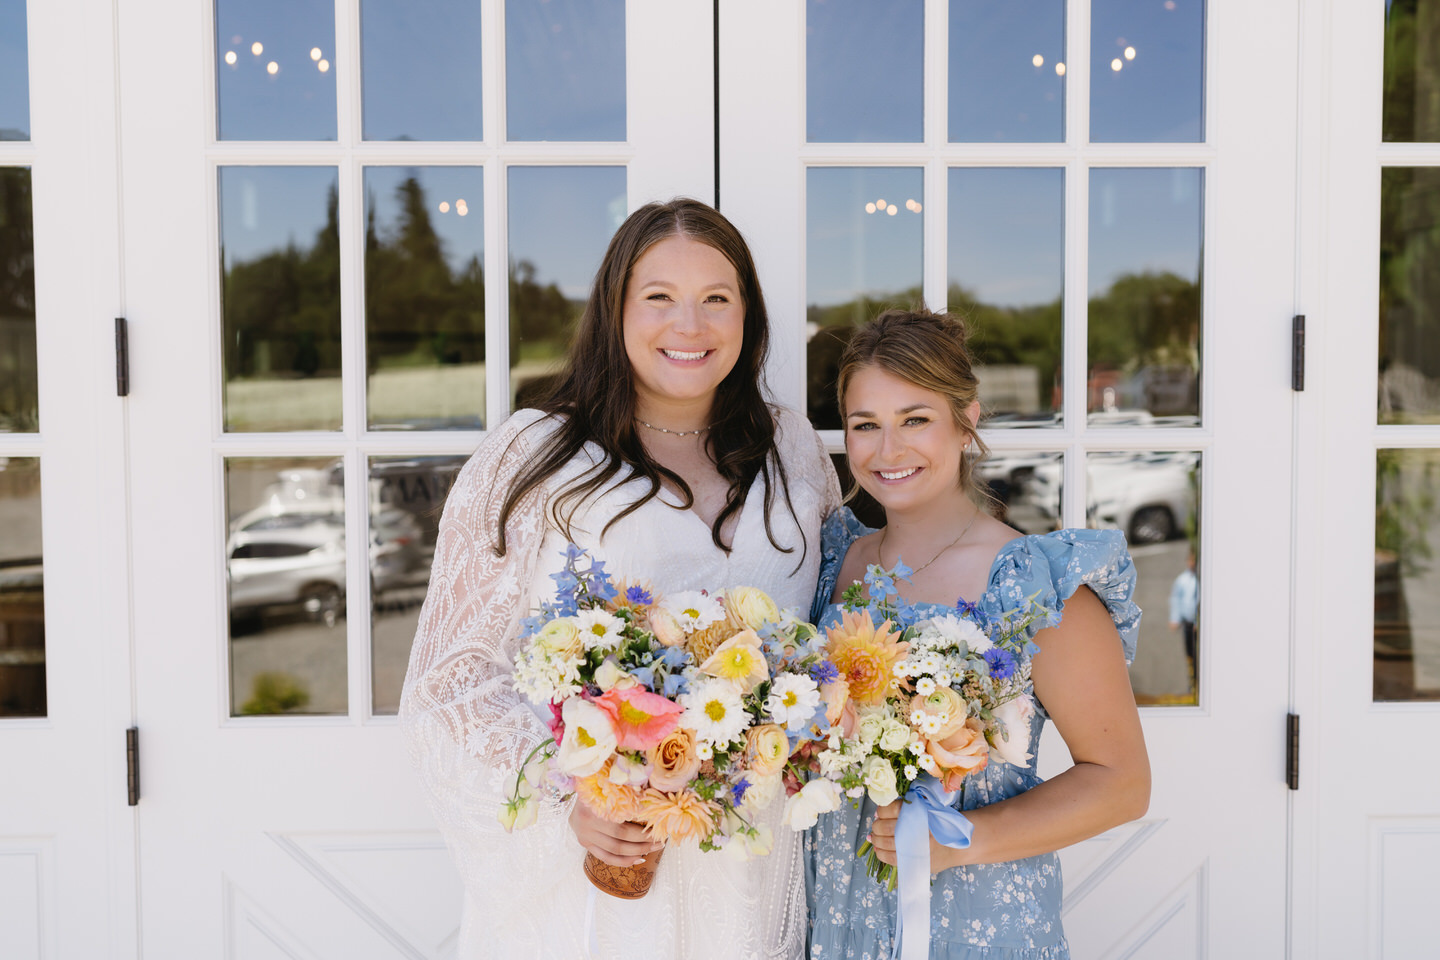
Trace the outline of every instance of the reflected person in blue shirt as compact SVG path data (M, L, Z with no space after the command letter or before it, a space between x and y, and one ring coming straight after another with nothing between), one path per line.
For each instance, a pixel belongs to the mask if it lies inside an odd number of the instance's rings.
M1172 631L1182 630L1185 653L1190 666L1192 679L1198 679L1198 667L1196 641L1196 622L1198 606L1198 577L1196 571L1196 557L1193 547L1188 552L1186 569L1179 574L1172 583L1169 600L1169 626Z

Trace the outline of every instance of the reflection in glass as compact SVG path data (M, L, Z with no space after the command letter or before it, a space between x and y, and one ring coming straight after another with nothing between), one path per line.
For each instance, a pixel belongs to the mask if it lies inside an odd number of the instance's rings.
M41 717L47 714L46 670L43 589L40 468L38 458L0 457L0 717Z
M219 169L222 290L225 430L232 431L336 430L341 427L340 282L337 169L330 167L234 167Z
M361 7L361 52L363 135L366 140L482 140L481 5L467 0L431 0L427 4L400 0L363 0Z
M1378 701L1411 700L1440 700L1440 449L1389 449L1377 451L1376 475L1374 658L1373 698Z
M483 196L481 167L368 167L365 171L366 223L365 295L369 426L373 429L481 429L484 425L485 374L484 358Z
M38 400L32 202L30 169L22 167L0 167L0 433L38 431Z
M218 97L218 140L335 140L337 136L334 5L330 0L216 0L216 62Z
M1056 142L1064 140L1065 42L1065 0L1043 0L1022 5L993 3L986 0L950 0L949 29L949 140L953 142Z
M462 456L371 458L369 467L372 606L371 614L373 714L382 715L396 714L411 647L428 585L442 507L453 482L467 458Z
M310 714L344 714L347 706L346 649L346 540L342 461L328 458L231 458L226 461L226 498L229 523L226 552L229 593L232 715L295 713Z
M1048 533L1062 528L1063 454L1056 452L1025 452L993 451L978 466L979 475L986 483L995 502L991 511L998 519L1024 534L1033 535Z
M1062 292L1064 279L1063 170L1056 168L952 168L949 172L948 306L970 324L981 399L988 426L1054 424L1060 421L1061 395Z
M806 7L806 38L807 141L812 142L919 142L923 140L923 68L924 0L890 0L884 4L868 0L808 0Z
M625 0L505 0L506 75L506 137L512 141L622 141L626 139L625 58Z
M0 141L29 140L28 44L27 39L26 0L0 0Z
M1090 453L1087 457L1088 490L1087 525L1093 528L1118 528L1126 534L1138 576L1135 600L1147 614L1142 619L1137 657L1131 669L1132 684L1139 704L1198 704L1199 609L1198 552L1201 454L1196 452Z
M1440 169L1388 167L1381 169L1381 201L1379 367L1378 415L1380 423L1440 423Z
M1158 0L1141 4L1130 0L1094 0L1091 6L1091 142L1197 142L1203 140L1205 5L1203 0Z
M1088 359L1088 411L1092 425L1198 425L1201 369L1202 171L1195 168L1096 169L1091 170L1090 189Z
M626 217L626 169L622 167L513 167L509 169L509 280L511 395L515 407L524 407L546 390L565 353L610 237Z
M1434 5L1423 0L1386 0L1385 15L1383 101L1383 140L1387 142L1440 142L1440 58L1440 34L1436 30Z
M841 425L834 390L839 358L851 329L890 307L910 307L922 303L923 171L919 168L809 168L807 172L807 408L813 424L820 429L838 429Z

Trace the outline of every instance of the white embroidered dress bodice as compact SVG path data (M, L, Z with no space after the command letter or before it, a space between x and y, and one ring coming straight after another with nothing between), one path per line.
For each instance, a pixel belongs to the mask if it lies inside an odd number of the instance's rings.
M536 411L522 409L489 435L458 476L441 519L430 586L421 615L400 706L401 723L429 801L459 869L466 897L457 956L464 960L492 957L580 958L587 955L587 905L591 888L580 867L584 854L568 825L569 803L546 800L537 824L507 835L496 820L505 778L549 734L542 713L514 690L511 671L522 619L551 597L568 538L550 520L549 497L590 465L578 462L523 500L508 520L506 555L494 556L500 506L512 480L555 425ZM713 544L709 526L691 510L675 509L677 497L665 491L602 533L604 526L645 489L637 483L615 485L583 505L571 520L571 537L618 578L647 581L660 592L748 585L764 588L783 607L806 615L819 572L821 520L839 501L838 481L816 433L802 417L780 408L776 443L788 477L794 519L777 484L769 521L777 543L795 548L788 554L775 549L765 531L763 482L757 477L736 523L729 555ZM746 862L681 843L667 848L648 896L634 902L596 895L593 916L600 957L635 960L799 958L804 950L806 922L801 837L779 823L783 792L766 812L776 840L771 855Z

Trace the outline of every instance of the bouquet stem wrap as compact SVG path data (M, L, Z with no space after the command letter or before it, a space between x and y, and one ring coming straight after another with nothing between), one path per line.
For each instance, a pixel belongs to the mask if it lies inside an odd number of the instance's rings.
M898 886L896 928L896 951L900 960L926 960L929 954L931 891L930 836L946 847L961 849L969 847L973 828L971 821L951 806L959 791L945 791L936 777L925 774L912 783L904 798L896 828Z

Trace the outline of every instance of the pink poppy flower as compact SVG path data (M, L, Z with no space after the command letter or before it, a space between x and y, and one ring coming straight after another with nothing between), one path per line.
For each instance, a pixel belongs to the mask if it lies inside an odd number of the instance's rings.
M617 748L624 750L648 750L663 739L676 727L683 709L680 705L664 697L637 686L624 689L612 688L593 702L610 716L617 738Z

